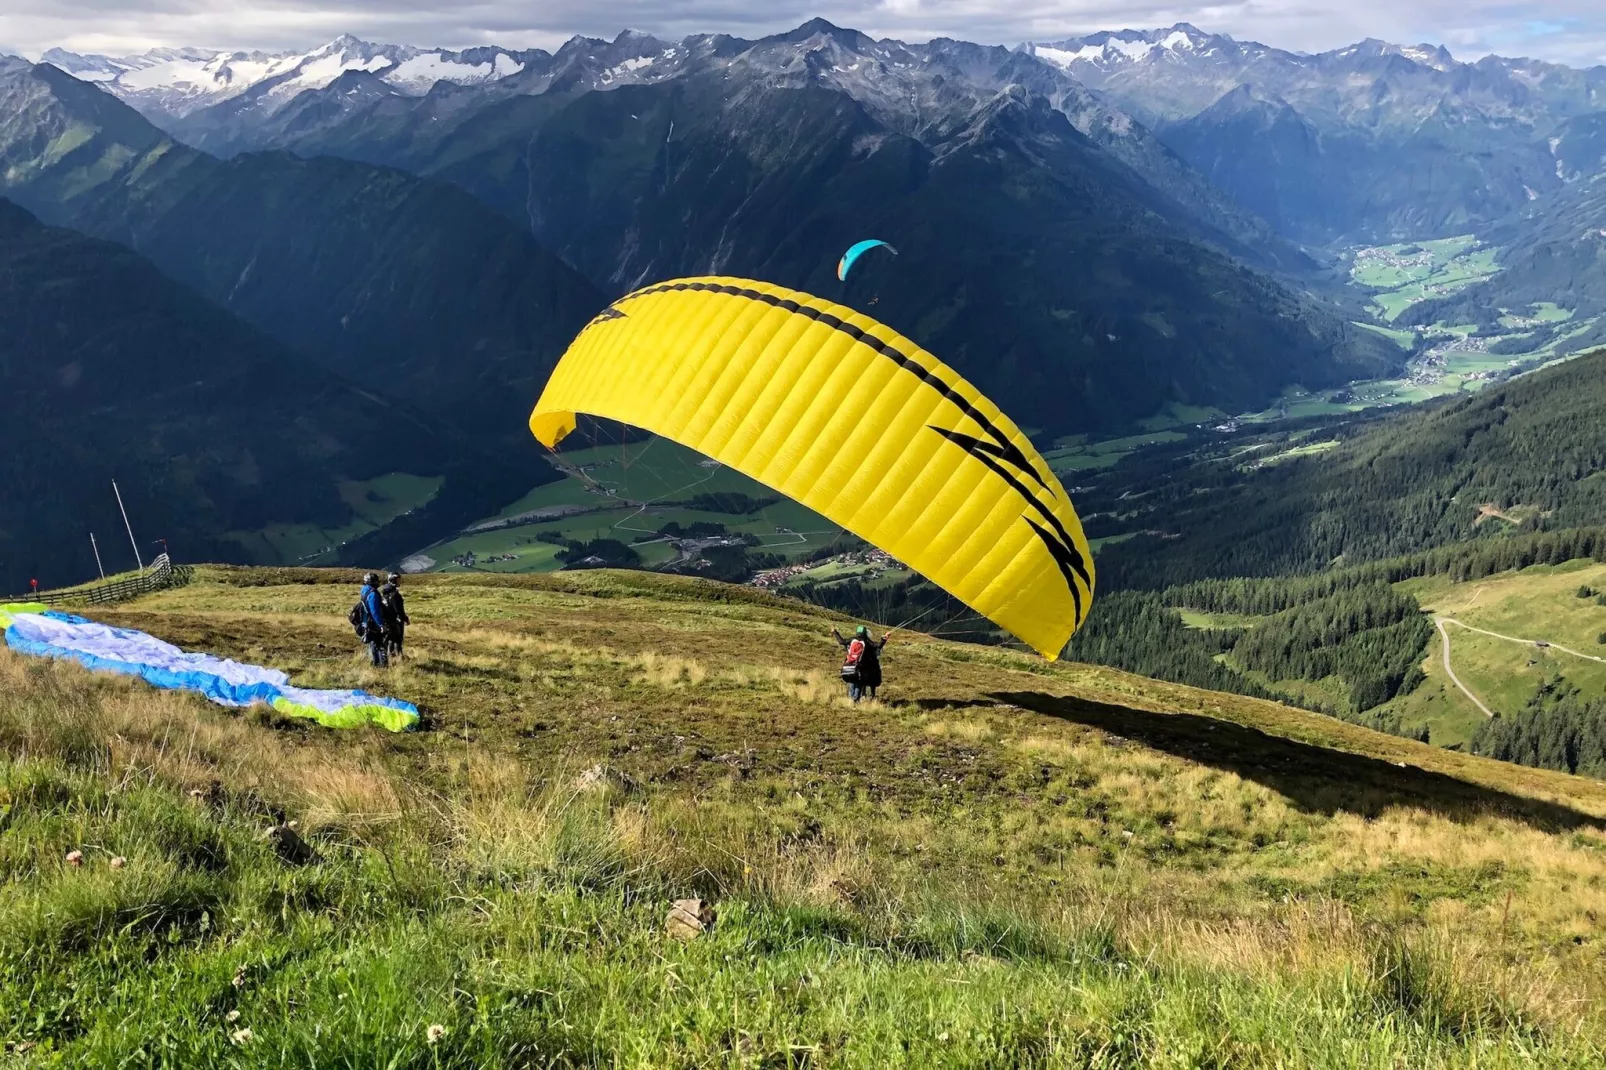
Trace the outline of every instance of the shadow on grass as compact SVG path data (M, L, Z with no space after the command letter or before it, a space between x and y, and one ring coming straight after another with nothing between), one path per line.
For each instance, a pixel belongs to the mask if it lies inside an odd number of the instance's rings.
M1371 818L1394 806L1413 806L1432 811L1455 821L1468 821L1489 813L1520 820L1540 830L1606 829L1606 821L1563 805L1524 797L1427 770L1281 737L1242 724L1189 713L1160 713L1035 692L999 692L990 696L998 701L1107 732L1185 759L1229 772L1277 791L1304 811L1331 814L1344 811Z

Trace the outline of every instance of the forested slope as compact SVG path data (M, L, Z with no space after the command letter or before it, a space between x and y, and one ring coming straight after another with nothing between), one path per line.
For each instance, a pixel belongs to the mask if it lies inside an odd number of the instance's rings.
M1606 522L1606 351L1599 351L1456 400L1337 430L1338 446L1323 452L1263 465L1232 458L1199 465L1146 468L1153 485L1128 488L1134 496L1121 523L1153 532L1107 548L1100 558L1100 582L1151 589L1207 577L1287 575L1404 554L1512 530L1556 530Z
M1375 728L1428 741L1433 717L1419 707L1390 701L1410 695L1424 681L1423 660L1433 636L1432 616L1413 593L1423 579L1456 585L1540 566L1537 574L1552 575L1557 566L1575 567L1586 561L1606 562L1606 526L1482 539L1400 557L1292 577L1207 579L1154 591L1130 590L1104 594L1066 652L1072 658L1117 666L1146 676L1255 696L1269 695ZM1522 715L1488 727L1473 743L1480 753L1572 772L1593 770L1590 747L1606 747L1597 710L1563 679L1548 680ZM1542 709L1549 719L1543 727L1527 724L1529 715Z
M0 595L24 590L35 577L46 587L67 585L96 575L89 534L98 531L108 568L134 566L109 482L117 479L145 538L163 537L184 559L251 559L227 534L281 522L338 528L354 519L340 485L396 472L442 480L433 499L404 520L411 528L460 524L477 515L475 502L511 496L527 483L522 473L468 446L460 433L405 406L384 401L324 370L164 275L128 248L42 224L22 209L0 198L0 413L7 445L0 457ZM411 549L380 536L369 546L393 554Z
M174 142L119 100L48 65L33 66L0 62L0 191L45 220L130 246L173 277L321 365L380 394L431 409L485 446L521 451L539 481L537 451L522 423L549 370L578 330L606 302L603 296L528 234L457 187L355 162L268 152L221 161Z

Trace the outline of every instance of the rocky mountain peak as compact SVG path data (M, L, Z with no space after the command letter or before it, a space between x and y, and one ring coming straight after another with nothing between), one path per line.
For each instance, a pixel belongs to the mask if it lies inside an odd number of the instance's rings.
M816 17L794 29L767 39L777 41L793 43L812 43L817 39L829 39L850 50L861 50L874 44L873 40L859 31L840 27L823 18Z
M377 47L352 34L347 33L337 37L321 49L317 50L314 54L330 54L347 50L370 49Z
M616 46L626 46L633 45L648 48L654 48L661 49L668 46L669 42L664 41L650 34L632 29L624 29L616 36L612 44Z

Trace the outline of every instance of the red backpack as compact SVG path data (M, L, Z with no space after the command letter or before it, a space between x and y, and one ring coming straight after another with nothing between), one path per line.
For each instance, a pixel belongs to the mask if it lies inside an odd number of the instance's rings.
M855 638L849 643L844 661L841 670L841 674L844 679L855 679L859 673L859 666L866 647L865 641Z

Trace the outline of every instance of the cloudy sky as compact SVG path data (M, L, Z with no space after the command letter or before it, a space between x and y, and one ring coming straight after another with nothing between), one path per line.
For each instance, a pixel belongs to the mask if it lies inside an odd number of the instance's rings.
M942 35L989 43L1013 44L1113 28L1162 26L1185 20L1205 29L1296 50L1319 51L1373 36L1401 43L1439 42L1468 59L1491 51L1585 65L1606 63L1606 0L1342 0L1244 0L1217 4L1145 0L537 0L0 0L0 49L34 56L50 46L123 55L157 45L191 45L222 49L305 49L347 32L381 42L458 47L484 43L553 47L574 34L609 37L628 27L669 37L718 30L749 37L792 27L816 15L875 34L915 41Z

